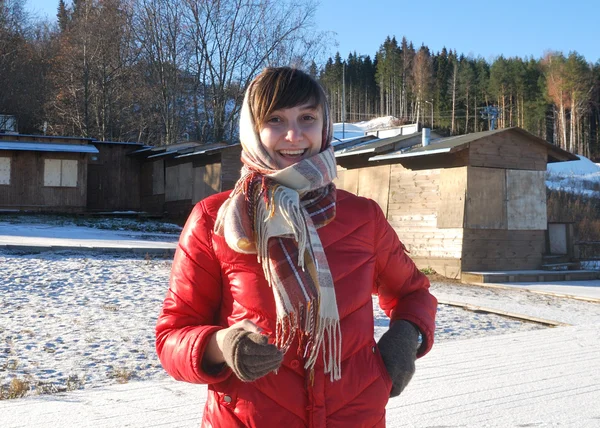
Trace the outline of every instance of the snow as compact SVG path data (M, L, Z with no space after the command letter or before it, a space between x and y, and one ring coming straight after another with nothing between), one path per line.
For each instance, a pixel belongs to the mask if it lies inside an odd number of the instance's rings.
M590 197L600 197L600 166L594 163L590 160L578 154L579 160L565 162L549 163L547 167L546 184L549 189L555 190L559 190Z
M191 427L199 425L207 387L175 382L163 372L154 350L154 324L167 288L171 259L106 253L101 244L123 240L122 222L103 219L105 231L89 227L57 223L44 226L30 218L28 223L0 223L0 240L17 243L23 233L34 239L65 239L76 247L83 239L103 248L94 250L38 252L0 250L0 384L6 388L13 378L29 381L31 388L26 398L0 401L3 427L67 426L166 426ZM509 426L519 423L535 423L539 426L551 426L557 420L584 426L592 407L585 402L600 371L590 368L597 360L586 359L563 367L558 358L572 358L572 352L558 354L550 347L555 339L574 352L599 343L600 303L569 299L529 292L522 288L493 288L434 282L431 291L442 301L462 302L567 323L575 327L550 328L541 324L441 304L438 309L436 343L431 354L417 362L417 374L406 392L388 403L388 426L428 426L450 424L465 426ZM554 400L565 396L569 388L581 392L580 403L564 403L581 410L559 416L543 405L545 379L552 379L547 394ZM375 337L379 338L387 328L388 321L374 298ZM530 407L521 411L509 411L515 394ZM520 367L517 373L507 370L511 363ZM597 287L590 281L576 286ZM162 232L172 226L153 226ZM584 368L592 373L589 377L580 373ZM549 369L566 377L548 374ZM148 234L153 228L140 227ZM163 242L147 241L154 246ZM588 399L599 399L598 393Z
M5 213L0 219L0 387L6 389L13 378L29 382L27 397L0 401L1 427L143 427L149 426L192 427L199 426L207 387L173 381L162 369L154 350L154 324L168 286L171 258L162 254L175 248L180 227L168 224L120 218L71 220L60 217L19 216ZM439 299L435 345L429 355L417 361L417 373L404 393L387 404L387 423L389 427L479 426L600 427L600 358L600 281L502 284L487 287L445 282L432 282L431 292ZM584 185L593 193L600 167L582 157L577 161L548 165L548 185L578 192ZM379 338L389 324L374 298L375 338ZM494 314L488 311L507 312L563 324L560 328ZM447 303L486 308L482 310L467 310ZM364 122L349 129L358 132L367 128ZM599 268L598 263L589 263L586 268ZM109 252L117 247L124 252L117 254Z
M363 121L355 123L334 123L333 128L335 139L343 141L359 137L364 136L367 131L392 127L397 119L392 116L386 116L384 117L380 117L367 121Z

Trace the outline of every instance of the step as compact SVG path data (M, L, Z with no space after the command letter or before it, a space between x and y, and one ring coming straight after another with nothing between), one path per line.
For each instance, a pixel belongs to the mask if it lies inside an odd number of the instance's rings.
M542 255L542 259L544 263L566 263L571 262L571 258L567 255L557 255L545 254L547 255Z
M461 277L461 282L466 283L499 283L522 282L546 282L569 281L579 281L600 279L600 271L590 270L564 270L560 271L540 270L525 270L521 271L500 271L478 272L462 272Z
M542 265L542 270L547 270L551 271L556 270L575 270L580 268L580 263L578 262L566 262L562 263L554 263L546 264Z

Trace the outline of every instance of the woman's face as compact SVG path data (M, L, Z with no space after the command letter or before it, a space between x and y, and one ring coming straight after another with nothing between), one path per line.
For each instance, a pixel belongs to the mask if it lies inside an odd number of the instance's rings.
M281 169L285 168L313 155L319 153L322 145L323 119L322 107L306 104L293 107L276 110L266 117L265 121L260 127L260 139L265 148Z

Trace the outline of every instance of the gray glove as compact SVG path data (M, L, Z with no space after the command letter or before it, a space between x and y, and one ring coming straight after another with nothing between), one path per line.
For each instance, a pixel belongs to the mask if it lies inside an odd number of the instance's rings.
M266 336L250 332L240 328L232 330L225 335L222 352L225 360L228 365L239 379L246 382L250 382L264 376L280 367L283 360L283 354L274 344L268 344L268 339Z
M415 364L416 356L419 344L419 331L415 325L407 321L402 320L398 320L391 325L387 332L383 334L378 343L379 350L386 368L392 380L393 385L390 393L390 397L394 397L399 395L409 383L415 371Z

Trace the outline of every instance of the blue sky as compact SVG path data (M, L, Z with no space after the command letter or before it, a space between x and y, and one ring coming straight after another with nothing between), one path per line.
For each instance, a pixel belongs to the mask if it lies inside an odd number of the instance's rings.
M328 56L333 56L338 49L344 59L352 51L373 56L388 35L395 36L399 42L404 35L418 48L424 42L434 53L446 46L466 55L480 56L490 61L498 55L540 58L548 50L557 50L566 53L574 49L591 62L600 61L600 0L505 0L497 3L480 0L443 1L439 0L420 1L376 0L321 0L316 17L318 29L336 33L337 47L332 45ZM26 0L29 9L54 19L59 0Z

